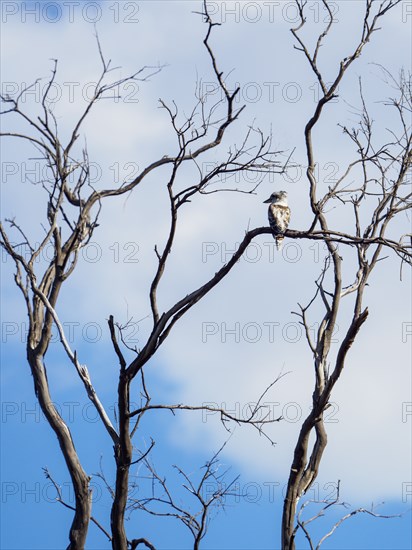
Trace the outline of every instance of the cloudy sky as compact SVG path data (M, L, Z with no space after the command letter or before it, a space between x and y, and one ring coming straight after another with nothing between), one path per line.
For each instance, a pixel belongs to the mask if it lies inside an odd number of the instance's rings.
M202 546L206 549L279 549L279 527L282 496L299 427L310 408L313 376L311 358L293 310L311 299L326 253L321 244L287 241L279 254L266 234L254 242L227 278L180 321L146 370L153 402L198 404L212 403L245 417L263 390L281 374L285 375L264 398L272 414L285 419L267 429L275 447L249 427L233 427L229 435L215 415L155 413L146 420L135 442L143 450L152 435L158 442L152 459L178 492L178 477L171 467L174 463L198 476L201 466L227 441L221 460L246 498L228 500L225 509L216 514ZM113 80L121 79L146 65L162 69L147 82L130 83L119 90L120 98L101 101L83 126L78 153L86 143L94 171L92 185L106 187L129 180L152 161L177 152L176 140L165 109L159 109L159 99L178 106L181 119L194 108L196 88L210 93L209 104L219 99L209 59L202 43L205 31L200 2L2 2L2 91L13 96L40 77L23 104L35 116L55 58L59 62L52 106L64 143L102 70L95 35L97 29L105 59L111 59ZM175 245L159 290L159 308L163 311L211 277L227 260L248 229L266 225L267 211L263 201L276 189L287 189L292 212L291 229L305 229L311 220L304 169L303 129L314 108L320 90L302 55L295 47L289 28L297 23L294 2L244 2L208 2L211 15L222 25L214 29L211 42L230 89L240 86L238 106L247 106L219 150L201 161L209 164L223 158L230 146L240 145L250 125L271 136L282 163L293 150L294 169L287 176L245 177L233 183L245 190L259 184L254 194L218 193L196 198L182 210ZM324 547L331 549L410 549L411 464L410 275L390 253L373 275L364 297L371 315L350 352L345 372L334 392L327 418L329 442L311 499L327 499L341 480L341 497L353 507L379 505L378 513L405 515L387 520L359 516L345 523ZM111 313L122 324L132 318L128 343L141 348L151 328L148 290L156 264L154 246L164 244L168 229L167 169L157 171L132 193L105 203L93 241L84 249L77 270L64 287L58 310L72 346L89 370L98 393L112 416L116 397L117 362L108 341L107 318ZM27 319L21 297L13 285L13 267L2 251L2 534L3 549L56 549L65 547L71 513L53 501L55 495L41 469L48 466L70 503L70 486L55 437L39 412L25 355L24 342ZM396 128L396 120L383 101L395 93L380 66L397 76L401 68L410 68L411 3L404 1L389 13L360 58L350 69L314 136L318 175L322 188L341 175L356 152L336 124L355 126L360 111L359 78L375 124L377 144L388 139L387 128ZM68 422L87 473L94 475L102 464L109 480L113 480L113 450L68 362L56 342L46 359L53 398ZM11 139L2 143L2 219L15 216L35 243L41 236L46 213L44 192L31 182L45 177L37 152ZM335 76L341 60L353 51L361 31L364 1L331 2L336 20L318 58L327 82ZM131 536L146 536L160 549L190 548L191 541L185 528L169 520L154 520L134 513L127 524ZM309 1L305 37L311 45L324 27L325 12L320 1ZM92 477L95 489L94 515L104 525L109 526L110 499L100 478ZM91 525L89 549L98 550L111 547L102 534ZM345 286L353 282L353 251L344 250ZM342 514L341 508L313 528L319 538ZM350 301L338 321L335 344L339 346L346 324ZM351 231L344 215L329 213L331 225ZM394 225L393 237L407 232L411 224L406 215ZM197 171L193 166L181 173L179 188L190 184ZM5 129L26 129L10 115L3 122ZM312 326L320 320L315 307Z

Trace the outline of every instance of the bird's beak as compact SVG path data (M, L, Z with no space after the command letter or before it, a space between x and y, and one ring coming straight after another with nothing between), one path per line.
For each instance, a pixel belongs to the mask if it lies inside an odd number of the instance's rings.
M271 203L271 198L268 199L262 202L265 203Z

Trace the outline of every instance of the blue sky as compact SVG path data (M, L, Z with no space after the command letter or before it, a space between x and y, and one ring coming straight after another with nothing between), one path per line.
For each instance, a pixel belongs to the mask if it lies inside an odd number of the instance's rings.
M203 549L278 549L281 502L299 423L310 406L312 376L310 356L291 310L310 299L322 264L322 250L310 243L286 243L282 255L275 255L267 235L260 237L226 280L183 318L148 367L147 377L155 402L202 404L209 401L243 414L279 372L289 373L267 395L268 406L287 419L269 428L274 447L249 428L235 428L221 456L231 479L239 475L239 490L248 496L230 501L214 516ZM177 149L165 112L158 108L158 98L176 102L183 114L193 107L196 78L206 90L214 80L202 42L204 34L199 2L111 2L66 3L65 9L53 2L2 2L2 87L8 93L15 93L26 83L49 76L53 58L59 59L55 111L63 140L69 134L71 122L84 106L89 84L97 79L100 67L94 34L95 22L104 52L116 68L112 78L120 78L146 64L165 67L149 81L121 91L122 100L101 102L83 129L98 186L124 179L154 160ZM376 512L403 517L384 520L360 514L344 523L323 547L332 550L403 550L411 547L411 412L410 345L412 341L410 275L405 268L400 282L398 261L390 255L373 277L365 298L371 314L350 354L347 368L333 395L333 410L328 423L329 443L312 497L324 499L341 479L341 498L355 508L379 505ZM154 244L163 242L168 225L168 206L161 171L132 194L104 205L98 230L61 295L59 312L72 346L89 369L95 386L113 421L117 362L108 339L107 318L111 313L121 322L133 317L135 332L129 335L131 343L141 346L150 329L147 290L155 267ZM65 549L72 513L54 501L54 493L41 468L47 467L69 502L72 497L66 471L55 437L38 410L24 348L26 313L12 279L13 265L2 253L1 458L2 501L1 546L4 550ZM314 107L317 86L302 56L294 49L290 27L295 21L293 2L210 2L210 9L223 26L216 28L211 41L230 88L240 84L240 99L247 107L224 147L240 141L250 123L272 134L275 148L294 153L295 163L304 165L303 128ZM217 194L197 199L183 212L177 240L159 296L162 309L204 282L224 263L247 229L266 224L266 206L261 203L276 188L287 189L292 210L292 229L304 229L310 217L302 168L298 167L292 180L281 177L263 180L255 195ZM319 176L325 186L334 174L341 175L354 153L336 124L356 124L359 76L363 79L364 93L375 122L377 140L383 139L394 118L381 102L393 93L376 62L396 75L401 67L410 68L411 2L403 2L391 13L349 73L315 136ZM67 360L56 342L45 359L53 396L68 423L86 471L93 476L95 518L108 527L111 500L97 473L101 464L109 479L113 480L113 449ZM144 450L153 436L157 441L152 458L183 499L173 464L181 466L195 475L229 437L216 417L162 412L146 417L136 442ZM42 191L28 182L43 169L28 148L11 141L3 142L2 218L15 216L36 239L45 215ZM339 62L352 49L363 1L332 2L337 20L319 59L332 80ZM128 521L130 536L147 536L160 550L190 548L191 540L186 528L168 519L155 520L135 512ZM309 2L308 38L322 28L322 9L317 1ZM320 538L343 512L340 508L314 526L314 538ZM102 533L91 524L88 549L110 548ZM44 79L27 102L27 109L35 113ZM395 236L407 232L411 222L405 216L394 229ZM336 337L338 343L348 317L344 309ZM345 259L349 281L353 259L349 250ZM188 170L183 176L183 184L194 175ZM299 539L298 550L308 547ZM337 225L346 222L336 214Z

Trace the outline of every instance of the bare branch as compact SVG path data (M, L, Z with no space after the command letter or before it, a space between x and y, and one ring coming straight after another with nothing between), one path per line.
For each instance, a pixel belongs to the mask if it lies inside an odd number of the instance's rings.
M56 502L60 503L67 508L74 511L77 509L65 502L62 496L62 492L60 487L57 483L53 478L47 468L43 468L44 473L46 477L53 485L57 493ZM111 542L112 538L108 532L104 528L92 515L90 519L104 534Z
M322 536L316 546L312 539L307 526L325 515L328 510L336 506L340 506L346 509L349 508L349 504L340 501L340 481L338 481L336 488L336 494L335 498L328 500L320 500L322 501L307 499L301 505L297 517L297 524L295 528L295 535L299 528L302 529L310 546L311 550L319 550L321 546L327 539L331 537L336 530L342 523L360 513L365 513L376 518L387 519L391 519L402 516L404 514L386 515L375 513L373 504L371 509L359 508L353 510L339 519L323 537ZM303 520L303 513L309 505L318 505L320 504L324 504L316 514L306 520Z

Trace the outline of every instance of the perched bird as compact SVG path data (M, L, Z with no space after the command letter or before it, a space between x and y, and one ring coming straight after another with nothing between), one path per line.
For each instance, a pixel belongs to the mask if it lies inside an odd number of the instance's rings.
M283 234L287 229L290 219L291 212L287 202L287 194L285 191L273 192L270 197L263 203L269 203L268 213L269 223L273 232L273 236L276 242L277 250L281 249L284 238Z

